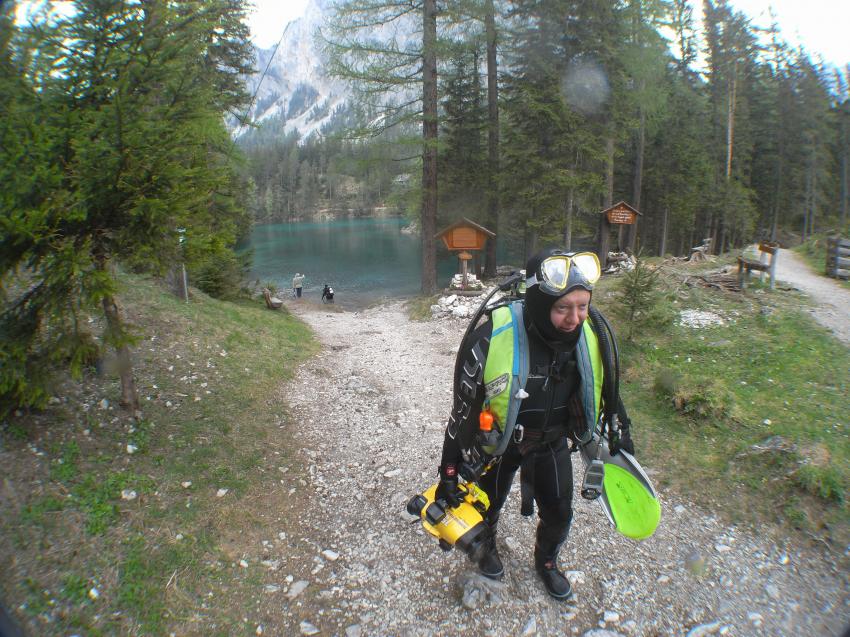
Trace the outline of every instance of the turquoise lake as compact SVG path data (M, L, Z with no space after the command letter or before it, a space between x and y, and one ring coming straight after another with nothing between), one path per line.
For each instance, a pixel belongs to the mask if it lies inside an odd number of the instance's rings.
M318 301L325 282L334 287L336 303L348 309L358 309L382 300L404 298L418 294L421 286L421 250L419 236L401 232L408 222L397 218L385 219L370 218L338 220L329 222L304 222L256 225L245 248L253 249L252 279L258 279L261 283L274 282L283 294L290 290L292 277L298 272L306 275L303 294L306 298ZM438 287L446 287L457 268L457 259L441 245L438 251Z

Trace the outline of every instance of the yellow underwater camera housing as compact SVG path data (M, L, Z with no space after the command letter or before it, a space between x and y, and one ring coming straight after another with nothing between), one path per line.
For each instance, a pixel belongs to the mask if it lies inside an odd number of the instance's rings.
M453 507L446 507L444 501L435 501L435 495L438 484L434 484L424 492L411 498L407 505L407 511L421 519L424 529L430 534L437 538L442 549L448 551L455 547L467 554L473 561L477 560L484 543L489 537L491 527L482 519L490 505L488 495L473 482L458 483L461 499L460 505Z

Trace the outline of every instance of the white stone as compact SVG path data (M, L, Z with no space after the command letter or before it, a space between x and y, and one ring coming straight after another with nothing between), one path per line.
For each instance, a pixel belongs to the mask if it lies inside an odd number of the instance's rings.
M291 600L296 598L299 595L306 589L309 584L310 583L304 580L299 580L291 585L290 589L287 593L287 598Z
M694 627L687 633L687 637L705 637L714 634L720 627L720 622L710 622L712 623L702 624Z
M192 482L190 481L184 481L180 483L183 488L188 488L192 486Z
M133 490L129 489L125 489L121 491L121 496L123 500L133 500L137 497L137 493Z
M322 556L330 561L334 561L338 560L340 556L337 552L330 549L326 549L322 551Z
M126 452L129 454L134 454L138 449L139 448L135 445L128 443L126 446Z
M226 488L219 488L216 493L216 497L220 498L225 496L228 492L229 490Z
M585 575L583 571L579 571L571 570L573 571L568 571L564 574L572 585L581 585L585 583Z
M320 631L316 626L309 622L305 620L300 622L299 626L301 634L306 636L317 635Z
M605 610L603 614L603 620L606 624L611 623L618 623L620 619L619 613L615 611L609 611Z

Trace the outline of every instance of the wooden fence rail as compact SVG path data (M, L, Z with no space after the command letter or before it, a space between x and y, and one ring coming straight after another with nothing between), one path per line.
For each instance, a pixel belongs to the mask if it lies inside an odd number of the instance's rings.
M844 279L850 279L850 239L836 237L827 239L826 273L829 277Z

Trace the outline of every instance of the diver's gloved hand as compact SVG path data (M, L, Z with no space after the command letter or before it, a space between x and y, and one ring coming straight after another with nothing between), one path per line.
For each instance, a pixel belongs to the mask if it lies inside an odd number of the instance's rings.
M612 456L617 454L620 450L624 450L630 454L634 455L634 445L630 435L630 427L628 423L620 423L619 435L612 441L610 451Z
M447 464L440 468L440 481L438 484L435 495L435 500L443 500L449 508L454 508L460 504L457 470L455 464Z

